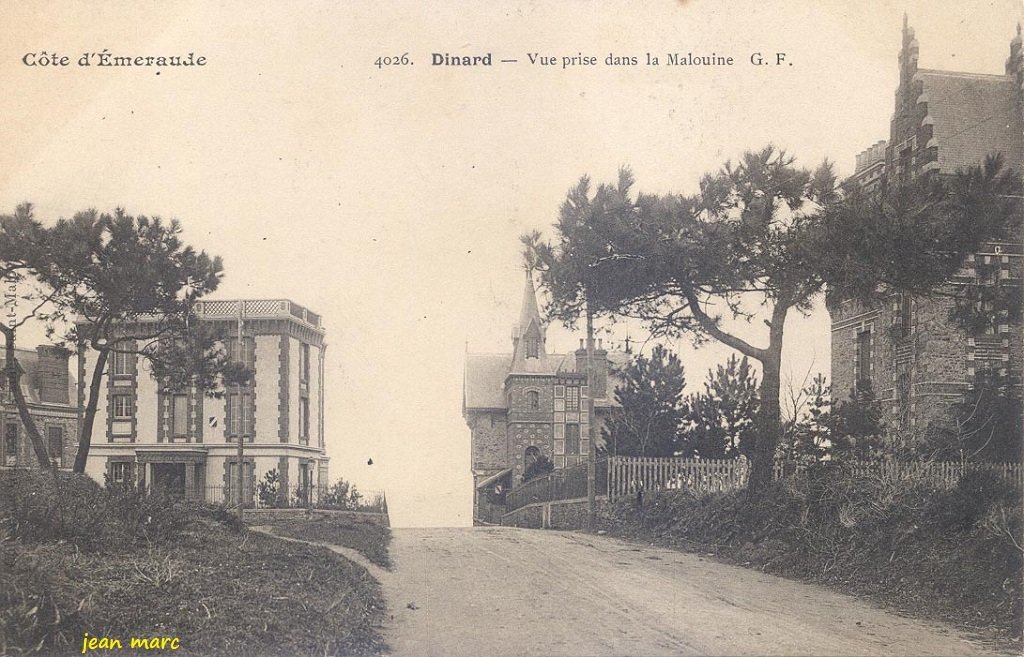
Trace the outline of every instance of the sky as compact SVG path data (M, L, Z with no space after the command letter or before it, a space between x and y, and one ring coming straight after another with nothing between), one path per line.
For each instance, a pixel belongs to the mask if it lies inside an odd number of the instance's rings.
M809 167L829 158L843 176L852 172L855 153L888 136L904 11L916 30L922 67L1000 74L1016 24L1024 15L1020 0L963 1L759 2L720 1L420 3L412 2L61 2L7 2L0 51L0 213L31 200L44 222L90 207L180 219L188 243L224 258L226 274L217 298L289 298L322 314L327 332L326 428L332 478L343 477L365 490L386 490L394 526L457 526L471 523L470 434L460 413L465 352L507 352L523 289L519 236L534 229L549 233L564 194L581 175L611 182L622 164L633 168L639 191L691 193L700 176L748 150L774 142ZM821 304L809 317L789 320L784 368L798 386L808 372L829 372L829 322ZM106 49L114 55L204 55L207 65L193 68L80 67L79 57ZM709 368L729 357L728 348L677 343L691 389L699 387ZM732 67L665 67L669 52L733 56ZM433 67L431 54L492 55L492 66ZM68 67L25 66L23 56L44 51L70 56ZM566 351L578 345L573 333L553 325L548 334L549 350ZM752 66L753 52L786 54L782 66ZM406 54L412 65L375 66L375 59ZM561 67L562 57L596 57L597 65ZM607 56L636 56L637 66L606 66ZM604 331L605 342L621 347L626 327ZM558 57L555 66L531 65L528 54ZM763 343L757 321L736 330ZM644 340L642 327L629 327L631 340ZM662 59L661 66L645 66L647 52Z

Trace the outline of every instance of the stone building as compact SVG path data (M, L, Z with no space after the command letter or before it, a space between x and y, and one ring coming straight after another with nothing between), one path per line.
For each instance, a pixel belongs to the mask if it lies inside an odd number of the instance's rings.
M325 333L318 315L288 300L199 301L197 317L228 336L225 348L232 359L245 363L255 374L246 386L228 388L222 399L213 398L196 389L166 390L150 373L146 361L131 353L111 353L99 400L92 443L86 472L96 480L133 481L150 490L161 489L190 498L216 502L237 500L237 468L242 467L246 499L251 499L253 485L274 469L280 477L281 504L304 503L315 489L324 490L328 481L328 458L325 453L324 412L324 375ZM78 380L85 380L96 353L85 350L79 355ZM244 455L240 464L237 455L239 436L244 441ZM79 388L78 404L84 406L87 390Z
M531 462L542 456L549 457L557 470L584 463L591 448L586 409L588 395L593 395L596 421L594 435L600 439L601 428L610 409L615 407L612 364L624 364L628 354L606 351L599 339L594 352L594 381L587 381L586 350L582 339L578 350L569 354L549 353L532 278L527 275L519 322L512 330L512 352L497 354L467 354L464 375L463 415L471 432L471 459L474 482L474 520L494 522L495 490L504 490L522 483L523 473Z
M58 346L40 345L35 350L15 349L16 366L21 370L20 384L30 413L45 444L49 457L56 460L58 468L70 470L73 465L77 451L78 407L70 402L75 398L75 387L69 376L68 352ZM6 373L0 373L0 395L3 405L3 433L0 442L0 469L38 467L39 462L21 419L12 394L8 387Z
M989 327L968 332L949 317L955 301L948 297L913 298L894 289L885 302L868 307L853 301L830 300L833 391L838 398L869 390L881 403L887 427L911 435L949 420L949 405L961 399L963 392L986 370L1021 384L1022 335L1020 322L994 312ZM900 75L888 142L877 143L859 156L853 180L873 190L918 176L944 176L983 162L987 155L1002 154L1006 165L1019 173L1024 171L1024 64L1019 26L1002 76L923 69L918 67L919 45L905 20L899 61ZM950 293L967 282L1019 287L1023 273L1021 239L1005 242L991 242L969 258L944 290Z

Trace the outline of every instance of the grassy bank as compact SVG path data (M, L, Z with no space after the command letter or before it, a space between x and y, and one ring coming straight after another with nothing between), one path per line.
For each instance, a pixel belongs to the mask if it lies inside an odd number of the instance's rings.
M177 637L181 644L177 654L216 655L377 655L384 650L377 629L384 612L378 584L362 568L324 549L288 542L243 530L223 510L128 492L108 492L83 477L60 481L35 473L0 474L0 654L81 654L83 636L118 638L128 647L130 637Z
M355 549L373 563L384 568L391 569L388 547L391 537L390 530L371 521L363 521L341 514L337 515L315 515L311 517L272 521L270 525L273 532L281 535L305 540L329 543Z
M728 561L772 573L822 583L846 593L865 596L906 614L949 622L1020 646L1022 615L1022 517L1020 492L986 473L967 475L955 489L942 490L910 477L857 476L835 465L811 469L806 476L778 481L759 499L749 499L744 492L718 494L699 498L677 490L648 495L641 509L632 498L613 503L602 523L610 533L684 549L714 554Z

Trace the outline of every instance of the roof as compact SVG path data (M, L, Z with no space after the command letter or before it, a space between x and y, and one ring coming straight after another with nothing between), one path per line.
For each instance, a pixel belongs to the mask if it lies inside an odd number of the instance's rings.
M527 271L519 321L514 330L514 352L512 356L512 367L515 372L528 374L539 373L550 373L557 370L560 362L547 362L549 357L546 352L546 330L540 315L535 289L531 272ZM535 341L536 357L532 356L528 357L526 345L527 341Z
M509 369L512 358L510 354L467 354L464 379L464 403L467 408L504 408L506 404L503 391L504 381Z
M520 330L525 332L532 322L536 323L539 328L543 326L540 314L531 272L527 271L519 321L519 326Z
M574 352L566 354L546 354L539 358L526 359L522 361L530 371L525 371L519 366L512 372L512 354L467 354L464 379L464 400L466 408L491 408L502 409L506 408L504 390L505 380L509 374L532 374L553 376L562 373L576 373L576 360ZM610 364L607 399L595 400L595 405L599 407L617 406L613 396L615 381L614 369L623 365L630 359L631 354L616 351L606 352Z
M34 404L42 403L40 399L40 377L44 375L39 371L39 363L38 352L34 350L15 348L15 360L22 369L21 387L27 402ZM76 400L77 392L74 381L68 376L69 400ZM0 373L0 387L6 388L6 373ZM6 363L6 359L2 362Z
M573 372L575 359L572 354L550 354L542 353L536 358L516 357L511 369L506 371L505 374L535 374L554 375L560 372Z
M923 100L927 103L928 115L933 123L933 134L938 150L938 161L940 172L952 173L959 169L980 164L987 155L1003 153L1007 165L1018 171L1024 170L1024 122L1013 79L1008 76L951 72L921 69L915 76L923 82Z
M480 481L476 486L477 490L485 488L491 484L510 474L512 470L511 468L507 468Z

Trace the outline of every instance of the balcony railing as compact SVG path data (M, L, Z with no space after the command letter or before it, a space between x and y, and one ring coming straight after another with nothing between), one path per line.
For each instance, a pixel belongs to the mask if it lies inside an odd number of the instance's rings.
M263 299L261 300L205 300L197 302L196 309L197 314L202 317L230 319L237 318L240 313L247 318L296 318L316 328L321 328L321 317L317 314L292 301L285 299Z

